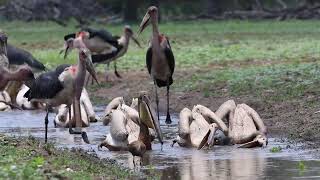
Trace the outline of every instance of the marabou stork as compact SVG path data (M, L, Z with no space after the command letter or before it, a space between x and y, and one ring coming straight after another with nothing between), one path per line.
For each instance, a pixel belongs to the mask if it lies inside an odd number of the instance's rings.
M7 40L8 38L6 34L1 30L0 31L0 67L3 67L8 68L9 66L9 61L7 57Z
M18 69L15 71L11 71L7 68L9 68L9 62L7 56L7 35L1 31L0 32L0 91L4 91L5 88L10 81L27 81L32 80L34 79L34 75L30 68L23 66ZM17 107L5 100L1 100L1 102L13 107Z
M152 38L150 42L150 46L147 51L146 58L146 62L149 74L150 74L154 82L155 88L156 100L158 116L159 119L159 101L157 91L157 85L159 88L163 87L167 87L167 110L166 123L169 124L171 123L171 119L169 111L169 88L173 81L172 77L174 72L175 65L175 61L174 57L168 38L164 35L159 33L158 26L158 9L154 6L150 6L140 25L139 34L143 32L143 31L150 23L152 24L153 34Z
M7 55L9 62L10 69L13 66L17 66L26 65L30 67L34 71L45 71L46 69L46 67L39 61L34 57L33 58L32 54L25 50L14 46L9 44L7 46Z
M14 46L9 44L7 46L7 55L9 63L9 66L10 70L15 70L22 66L28 66L31 68L33 72L37 72L44 71L46 70L45 66L42 63L32 56L32 54L25 50ZM16 102L17 97L18 93L21 88L23 84L22 82L21 82L14 81L10 82L6 88L6 90L9 94L13 102Z
M92 61L95 65L96 63L103 64L108 64L113 61L123 56L127 52L130 40L131 39L141 48L140 44L134 36L134 34L130 26L126 25L124 28L122 36L114 36L109 32L105 30L101 29L102 30L97 30L90 28L86 28L81 31L87 32L84 42L88 48L92 53ZM73 47L73 39L75 38L75 34L69 34L64 37L65 43L65 54L64 56L65 58ZM114 72L117 77L121 79L121 77L117 70L116 61L114 64Z
M27 81L32 80L34 79L34 75L30 68L25 66L23 66L14 71L10 71L8 68L9 66L9 62L7 56L7 35L2 32L0 32L0 91L3 91L7 85L9 81Z
M54 71L49 72L41 75L36 79L30 87L30 90L26 92L24 96L28 98L28 100L45 103L46 105L47 113L45 117L45 142L47 142L48 118L49 108L58 106L62 104L68 105L69 109L72 103L74 104L74 117L76 117L76 122L81 122L80 105L80 98L84 83L86 72L86 68L96 81L96 74L91 61L91 53L86 47L82 40L84 34L80 32L78 37L75 40L75 47L79 49L79 60L77 65L65 67L69 65L60 66ZM88 142L87 137L85 132L81 132L82 136L85 142ZM70 133L75 133L69 128Z

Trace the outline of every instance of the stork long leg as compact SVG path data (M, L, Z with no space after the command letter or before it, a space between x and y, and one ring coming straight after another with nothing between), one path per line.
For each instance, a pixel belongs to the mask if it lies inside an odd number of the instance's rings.
M119 78L122 78L122 76L118 73L117 68L117 64L115 60L114 65L114 71L115 75Z
M45 124L45 143L47 143L47 139L48 129L48 122L49 124L48 116L49 112L49 108L47 105L46 109Z
M76 124L76 129L77 127L82 128L82 124L81 111L80 103L79 99L75 98L74 101L74 116ZM76 132L77 134L81 134L83 139L85 143L90 144L90 143L88 139L87 133L85 131L81 131L80 129L80 132Z
M156 101L157 113L158 121L160 121L159 108L159 100L157 91L157 87L156 80L154 80L155 92L156 97Z
M165 120L166 124L171 124L172 122L170 115L169 108L169 88L170 90L169 78L167 81L167 111L166 122Z
M107 82L108 80L108 72L110 64L110 62L108 62L105 67L105 78Z
M68 112L69 120L68 125L69 129L69 133L71 134L75 134L75 133L72 128L72 126L71 122L72 124L71 119L71 105L69 105L67 106L68 110L69 114Z

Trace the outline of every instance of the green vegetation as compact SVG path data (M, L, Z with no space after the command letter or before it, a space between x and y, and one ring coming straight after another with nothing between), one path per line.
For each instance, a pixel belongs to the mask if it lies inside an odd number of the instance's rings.
M96 178L121 179L127 179L134 176L133 174L111 163L106 163L98 159L83 152L75 150L73 153L67 150L57 149L51 144L44 145L32 137L26 138L11 138L0 135L0 154L1 158L0 177L3 179L62 179L68 178L77 179L92 179Z
M319 65L316 61L320 56L320 21L287 21L283 22L275 21L203 21L173 22L164 23L160 25L161 32L165 32L170 39L176 59L176 68L175 79L179 79L172 87L177 91L190 91L199 88L205 97L224 94L233 96L241 94L251 94L273 100L282 100L317 92L319 88ZM3 22L2 27L9 35L9 42L29 50L38 58L48 66L52 68L58 64L69 62L74 63L76 59L75 52L65 61L58 53L63 44L63 35L76 31L73 21L69 27L61 27L51 22L33 22L29 23L17 22ZM150 33L150 28L140 36L141 43L145 47L141 49L132 43L126 56L122 57L118 64L119 70L139 70L145 68L145 54ZM122 34L122 25L92 25L95 27L106 28L114 34ZM182 72L190 72L185 75L178 74ZM137 30L137 25L133 25L133 29ZM100 66L100 70L104 69Z
M272 147L270 150L270 152L275 153L281 152L282 150L283 149L279 146L277 147Z
M305 163L303 161L299 161L298 166L298 167L300 171L301 172L305 171L306 167Z

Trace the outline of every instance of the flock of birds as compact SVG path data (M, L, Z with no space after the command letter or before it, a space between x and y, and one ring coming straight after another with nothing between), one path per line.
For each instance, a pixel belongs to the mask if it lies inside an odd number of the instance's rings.
M48 114L54 108L57 114L54 120L55 127L62 127L69 128L69 134L81 134L84 141L90 143L87 134L81 127L87 127L90 123L97 121L90 99L85 87L91 77L99 84L95 70L94 64L101 63L108 64L122 56L127 52L130 38L140 47L140 45L129 26L124 26L124 34L120 37L114 36L106 30L98 30L90 28L85 28L76 33L69 34L64 37L65 42L63 51L65 59L73 48L78 50L78 63L74 65L64 64L57 67L53 70L41 74L35 78L34 73L45 70L45 67L26 51L8 44L6 33L0 32L0 110L6 110L11 108L28 109L46 109L45 124L45 142L47 142L48 126ZM108 105L101 120L104 125L110 125L110 132L99 146L107 148L112 151L127 150L135 156L142 157L146 150L152 150L152 141L157 138L160 143L164 143L159 121L159 101L157 88L167 87L167 104L166 123L170 125L171 121L169 109L169 92L175 67L175 60L168 38L158 31L158 9L152 5L148 10L141 23L137 34L141 34L148 25L152 24L152 35L146 55L146 65L155 87L156 111L152 106L151 101L147 92L141 91L138 97L133 99L130 106L126 105L123 97L118 97L112 100ZM217 145L242 144L238 147L246 148L266 146L268 141L266 136L267 130L258 113L246 104L236 104L232 99L221 105L215 113L205 106L199 105L194 106L192 110L185 108L180 112L178 137L173 140L172 146L176 143L183 147L194 147L200 149ZM115 62L115 76L121 77L117 71ZM227 121L226 125L223 119Z

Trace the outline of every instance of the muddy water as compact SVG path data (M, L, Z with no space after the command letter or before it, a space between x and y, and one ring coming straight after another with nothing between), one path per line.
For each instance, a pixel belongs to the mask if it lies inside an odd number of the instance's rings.
M198 151L194 149L181 148L177 145L170 147L171 141L176 135L177 120L174 118L172 125L165 125L164 121L161 122L166 141L161 150L161 145L157 143L153 145L153 151L147 152L143 160L143 165L139 170L151 177L166 179L241 179L248 179L252 180L257 179L320 179L320 157L317 150L307 150L299 147L299 145L293 145L270 137L268 147L263 149L259 148L253 149L238 149L234 146L217 146L212 150L204 150ZM110 152L106 149L98 150L97 145L103 140L105 135L109 131L109 127L104 126L100 123L95 123L86 129L91 143L89 146L82 141L81 136L69 135L67 129L53 127L53 114L51 114L49 127L49 141L54 142L59 146L64 147L79 147L97 153L99 157L115 159L119 163L130 168L133 168L132 156L126 152ZM21 135L26 136L30 135L42 138L44 137L44 112L36 111L17 111L13 112L0 112L0 133L12 135ZM281 152L275 153L270 152L270 148L279 146L282 147ZM103 108L97 108L98 114L101 114Z

